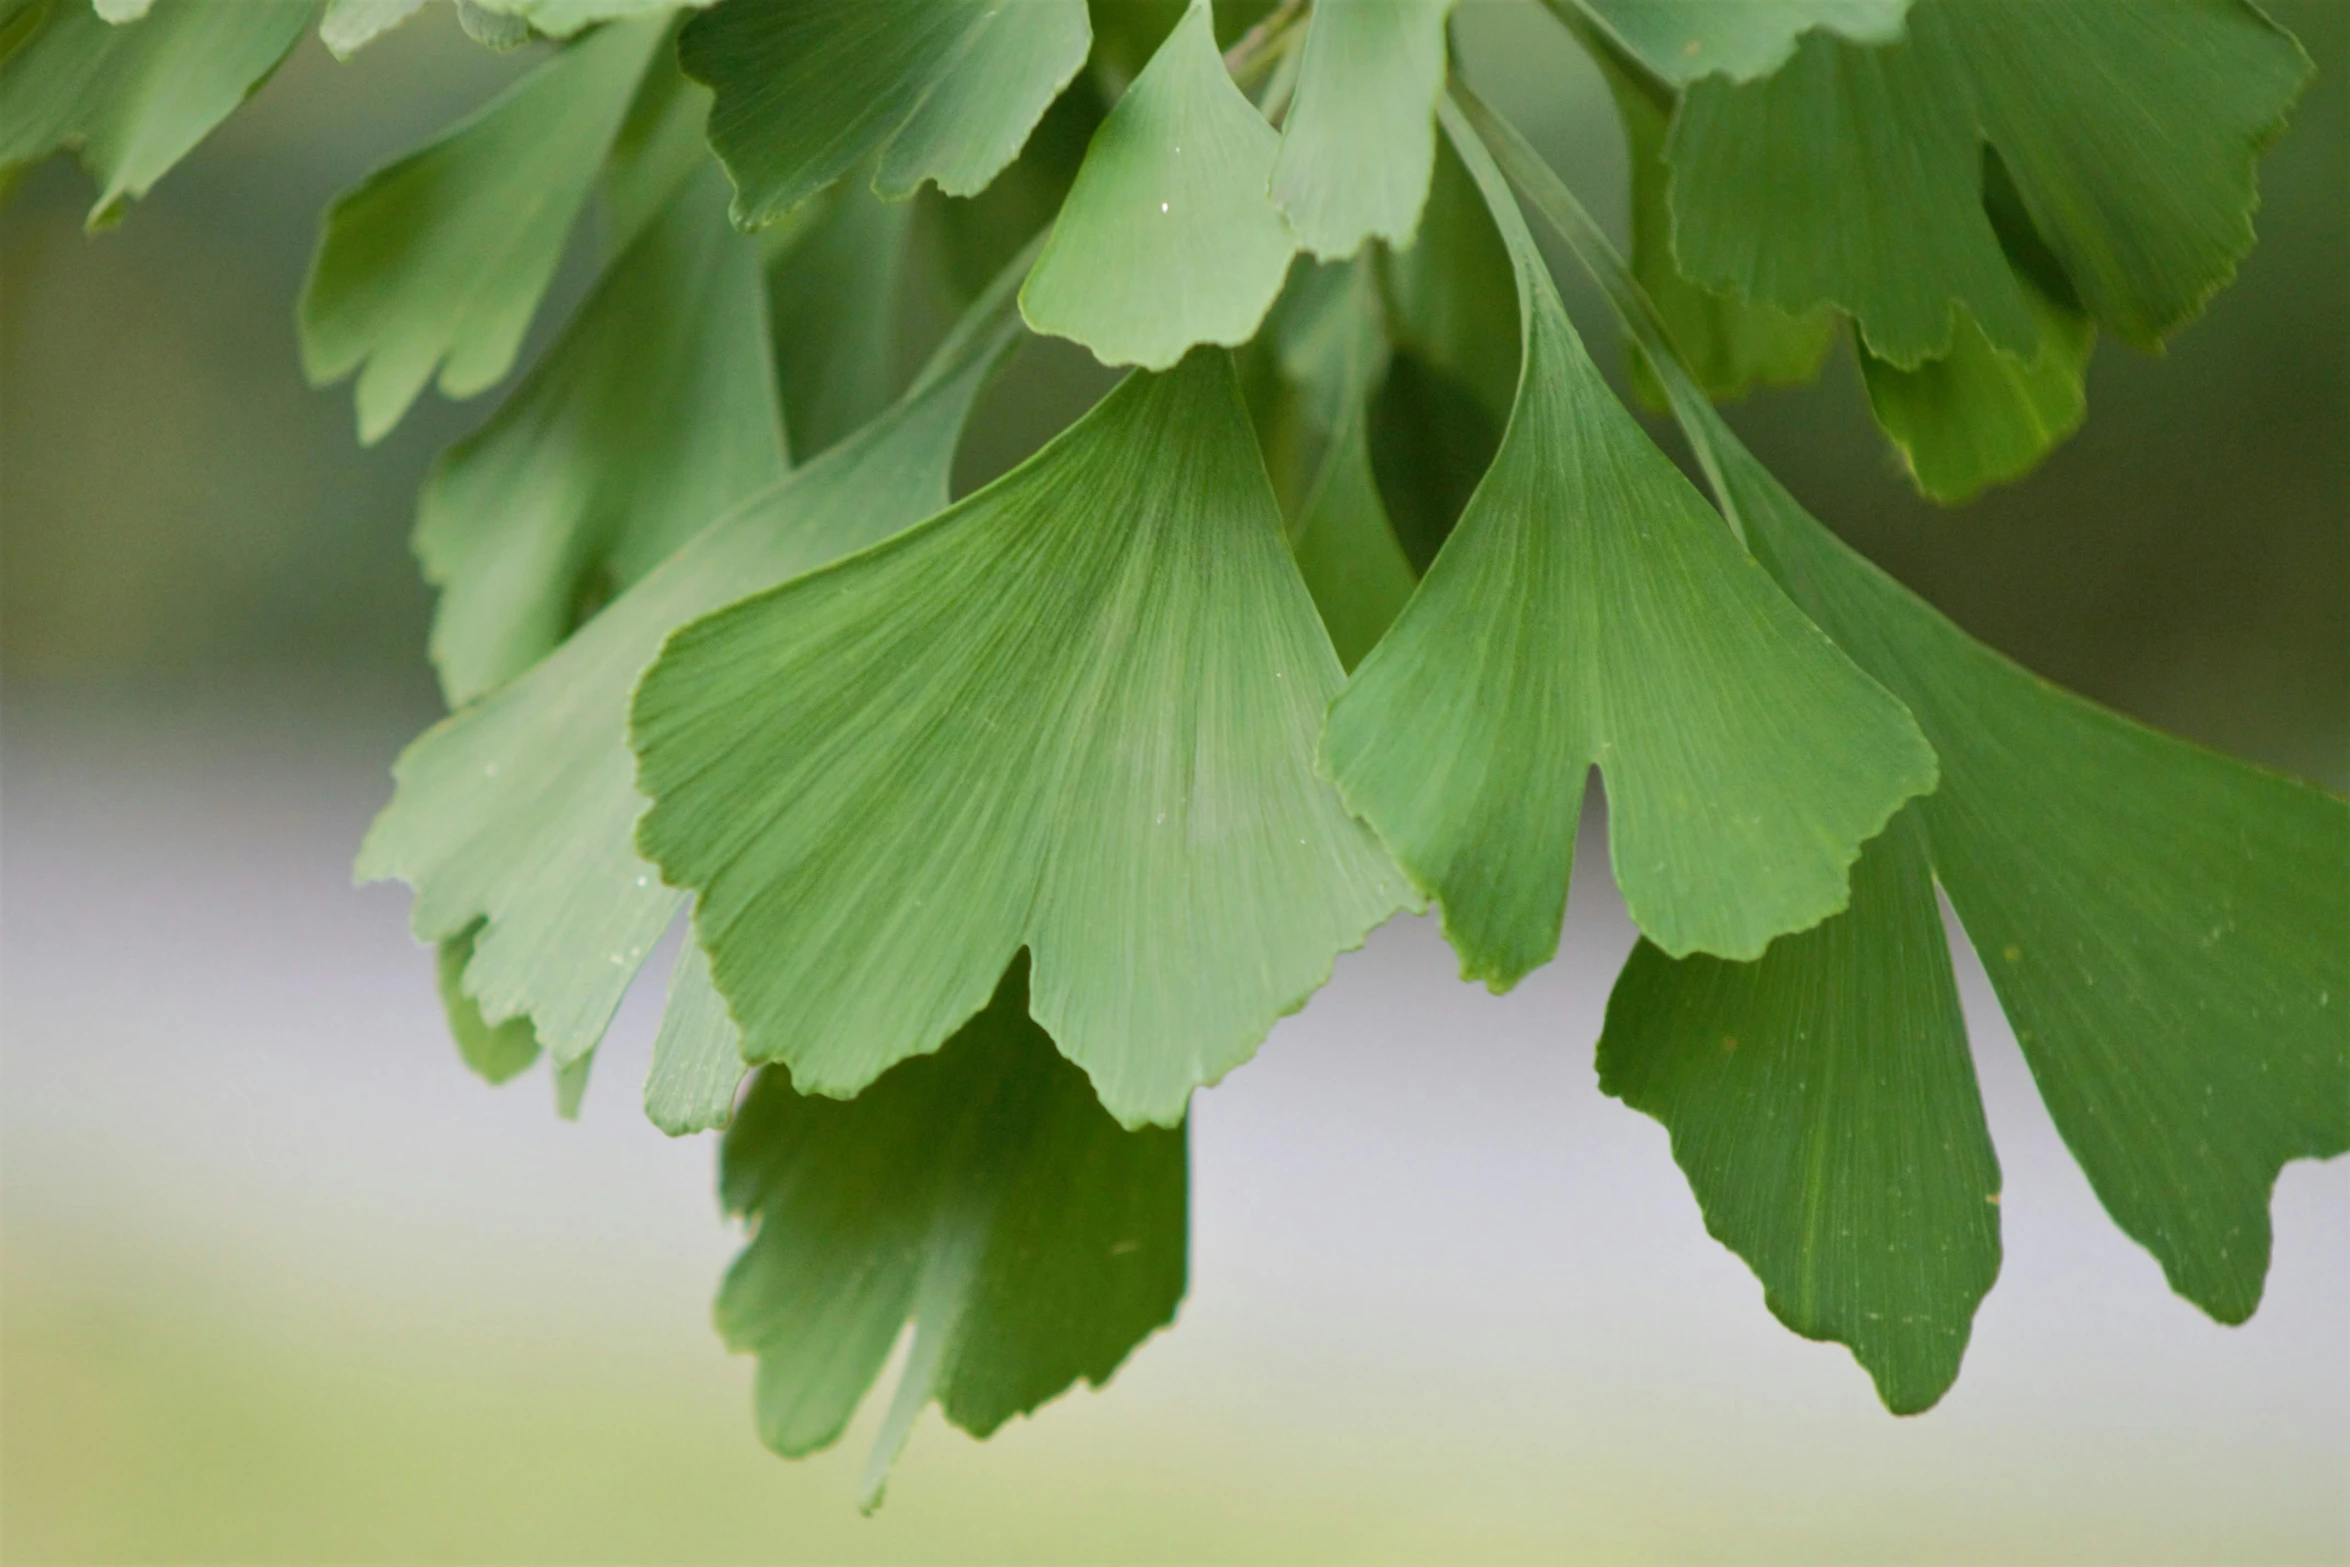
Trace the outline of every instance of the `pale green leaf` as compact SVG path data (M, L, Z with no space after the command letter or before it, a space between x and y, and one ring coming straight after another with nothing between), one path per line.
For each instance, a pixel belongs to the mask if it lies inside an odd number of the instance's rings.
M590 614L643 576L716 516L780 478L787 466L767 340L757 242L736 234L726 220L724 179L712 164L688 182L605 275L562 336L487 424L444 454L422 491L416 544L427 578L442 590L432 634L432 653L451 706L461 706L536 663Z
M1122 1130L1026 1013L1025 958L1005 975L991 1002L935 1055L900 1064L847 1104L795 1092L783 1068L762 1071L722 1147L722 1195L753 1231L718 1295L717 1323L730 1346L759 1356L755 1407L762 1439L777 1452L796 1457L836 1442L909 1320L914 1341L863 1478L863 1505L872 1508L918 1413L934 1399L955 1425L982 1437L1082 1380L1102 1385L1145 1336L1172 1321L1186 1283L1187 1157L1183 1130Z
M315 384L359 371L356 395L361 440L372 442L391 429L438 370L440 391L451 397L472 396L506 375L666 23L659 18L604 27L565 48L475 114L424 147L369 176L332 205L299 308L304 368Z
M411 922L420 939L438 942L483 921L464 986L493 1020L527 1014L558 1061L574 1060L594 1046L640 965L683 902L635 853L630 831L642 806L625 737L629 694L670 628L742 595L867 545L943 507L956 437L976 390L1017 331L1009 279L971 312L923 382L892 413L705 529L527 672L429 730L399 758L394 797L371 829L357 866L362 879L401 879L417 892Z
M1597 1057L1602 1089L1664 1123L1714 1236L1746 1260L1765 1285L1769 1309L1800 1335L1848 1343L1895 1413L1915 1413L1933 1405L1956 1379L1975 1310L1999 1271L1999 1176L1974 1073L1924 840L1912 807L1865 850L1854 869L1851 908L1814 929L1780 939L1748 965L1699 956L1676 961L1642 942L1615 984Z
M455 13L463 32L474 41L496 52L510 52L528 42L531 34L529 23L521 17L489 8L478 0L454 0Z
M2086 416L2085 377L2096 334L2091 322L2049 299L2029 278L2019 278L2038 325L2039 347L2028 359L1994 348L1968 318L1960 320L1949 355L1903 371L1860 348L1860 361L1872 411L1880 425L1901 450L1920 491L1947 504L1966 500L1988 486L2013 480L2032 470L2052 448L2078 429Z
M1167 375L1137 374L1016 471L882 547L729 608L676 633L639 687L630 727L649 808L638 841L671 882L699 894L694 923L753 1060L784 1060L803 1090L850 1095L901 1059L935 1049L984 1002L1017 950L1034 954L1033 1013L1125 1124L1180 1121L1190 1092L1248 1058L1276 1019L1303 1004L1344 950L1407 900L1402 878L1313 770L1313 735L1343 675L1292 560L1226 353L1202 348Z
M1435 104L1442 90L1446 64L1445 21L1454 0L1323 0L1310 14L1298 82L1287 115L1272 176L1272 193L1306 250L1326 259L1344 259L1374 236L1400 248L1413 240L1428 189L1436 149Z
M726 1125L739 1084L747 1069L740 1048L740 1037L712 983L706 955L690 937L684 941L671 977L667 1002L654 1044L643 1099L648 1120L673 1137Z
M1332 708L1323 759L1351 809L1369 821L1421 887L1439 898L1465 974L1503 989L1556 953L1584 784L1596 765L1608 787L1611 860L1634 921L1665 950L1753 958L1772 937L1811 926L1845 906L1850 863L1905 799L1933 787L1934 759L1900 705L1844 658L1779 592L1613 396L1584 351L1510 195L1472 131L1447 107L1444 120L1516 259L1524 346L1519 400L1493 466L1411 602Z
M1864 43L1886 43L1899 38L1912 0L1571 0L1581 13L1596 22L1609 39L1665 84L1680 88L1702 77L1719 74L1739 81L1767 75L1786 63L1801 36L1816 30ZM1563 0L1549 0L1563 14Z
M1853 313L1871 350L1902 369L1949 352L1958 307L1972 315L1994 347L2028 358L2037 345L2025 300L2004 267L1984 205L1983 144L1999 153L2030 216L2091 316L2130 342L2150 347L2200 310L2251 246L2256 154L2278 133L2311 68L2296 43L2242 0L1917 0L1904 41L1876 49L1813 33L1774 77L1742 85L1711 78L1690 86L1668 146L1677 256L1692 278L1799 310L1826 301Z
M100 17L109 23L118 25L143 19L153 6L155 0L93 0L94 6Z
M481 12L511 18L533 32L549 37L567 38L592 25L617 20L634 20L661 13L705 8L715 0L466 0Z
M328 0L318 31L322 42L337 60L346 61L369 42L406 22L423 8L426 0Z
M1625 130L1630 170L1633 269L1661 314L1685 364L1716 399L1736 398L1757 384L1795 384L1816 375L1835 336L1835 312L1823 306L1797 316L1770 304L1702 287L1685 277L1674 260L1664 147L1673 101L1602 46L1592 52L1607 80ZM1631 353L1636 385L1644 401L1661 409L1664 395L1636 347Z
M1097 131L1035 269L1021 291L1021 309L1033 330L1075 340L1107 364L1165 370L1196 344L1236 345L1247 342L1280 292L1298 242L1266 191L1281 139L1233 82L1217 50L1207 0L1197 0Z
M100 191L86 221L93 230L119 220L127 201L141 197L259 86L299 39L315 11L309 0L161 0L150 13L125 13L113 24L84 0L51 0L41 13L28 13L33 30L0 56L0 189L21 169L63 148L73 148Z
M772 222L870 158L875 160L874 189L887 199L909 197L927 180L952 196L976 193L1013 159L1049 104L1084 65L1091 37L1084 0L728 0L688 24L679 41L684 70L716 93L708 136L736 185L735 220L747 229Z
M1941 788L1914 808L1935 870L1983 962L2055 1123L2111 1216L2160 1261L2173 1288L2222 1322L2243 1321L2257 1305L2271 1249L2268 1196L2284 1162L2350 1151L2350 895L2350 801L2158 734L2043 681L1972 639L1813 520L1745 449L1671 358L1643 297L1573 197L1523 148L1513 162L1657 360L1682 425L1724 506L1792 596L1859 662L1907 703L1941 756Z

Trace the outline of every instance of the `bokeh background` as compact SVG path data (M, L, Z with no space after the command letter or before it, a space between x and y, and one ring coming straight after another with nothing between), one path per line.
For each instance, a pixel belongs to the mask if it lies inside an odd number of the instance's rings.
M1431 922L1397 921L1194 1113L1193 1289L1177 1329L1146 1344L1106 1392L1076 1392L980 1446L927 1415L877 1519L850 1505L870 1410L837 1453L787 1466L755 1444L748 1371L709 1331L706 1299L733 1243L711 1196L711 1141L662 1139L634 1104L654 1016L631 999L576 1127L555 1122L543 1078L488 1091L456 1062L397 888L350 889L347 864L400 744L438 711L422 652L429 602L405 547L413 493L432 454L487 411L430 399L380 448L356 447L346 391L303 386L290 317L319 212L333 192L486 97L526 62L471 46L439 6L342 67L312 43L114 233L83 237L88 182L62 162L34 172L0 215L0 1550L9 1561L2350 1561L2350 1164L2289 1166L2276 1189L2276 1261L2260 1315L2226 1331L2167 1293L2154 1263L2110 1226L2057 1140L1970 955L1959 962L2005 1180L2006 1261L1956 1391L1924 1418L1892 1420L1844 1351L1786 1335L1741 1263L1708 1239L1659 1128L1598 1095L1589 1062L1609 981L1631 939L1594 840L1580 859L1565 956L1505 998L1459 984ZM2324 71L2262 173L2261 244L2233 288L2159 360L2100 346L2087 429L2030 481L1948 513L1907 491L1844 359L1815 387L1754 398L1734 418L1812 508L1972 630L2046 674L2191 737L2344 787L2350 752L2350 4L2277 0ZM1621 232L1621 142L1598 78L1530 4L1467 0L1467 66ZM998 388L963 457L974 482L1080 408L1102 377L1047 349ZM1613 333L1566 268L1570 303L1611 365ZM573 266L540 326L561 320L587 272Z

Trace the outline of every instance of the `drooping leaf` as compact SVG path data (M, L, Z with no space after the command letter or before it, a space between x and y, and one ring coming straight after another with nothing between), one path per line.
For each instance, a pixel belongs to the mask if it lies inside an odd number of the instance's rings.
M1412 243L1432 174L1436 140L1435 111L1446 68L1445 21L1454 0L1340 0L1315 7L1310 16L1297 86L1284 125L1271 183L1274 201L1288 217L1303 247L1323 259L1348 259L1374 236L1400 248Z
M736 185L735 221L746 229L771 223L871 157L874 189L885 198L902 199L930 181L952 196L976 193L1013 159L1049 104L1084 65L1091 37L1084 0L727 0L689 23L679 41L685 72L715 91L708 136Z
M26 12L34 29L0 57L0 190L22 169L60 149L72 148L100 190L86 222L92 231L109 225L261 85L301 36L315 11L307 2L254 4L241 0L163 0L148 13L113 23L79 0L52 0L39 12Z
M1635 951L1612 992L1597 1059L1602 1089L1665 1124L1713 1235L1745 1259L1765 1285L1769 1309L1800 1335L1848 1343L1896 1414L1932 1406L1956 1379L1975 1310L1999 1271L1999 1171L1987 1131L1923 837L1910 807L1855 864L1851 908L1816 928L1775 941L1755 963L1738 964L1700 955L1674 961L1644 941Z
M1703 287L1683 276L1674 258L1663 149L1674 101L1603 45L1591 51L1615 99L1626 136L1630 170L1633 270L1662 315L1685 364L1716 399L1736 398L1757 384L1796 384L1814 377L1835 337L1835 312L1823 306L1797 316L1774 305ZM1644 401L1661 410L1665 398L1636 347L1631 352L1635 383Z
M416 890L411 922L420 939L438 941L483 921L464 986L493 1020L527 1014L557 1061L576 1059L597 1041L639 966L683 901L636 854L630 833L641 807L625 737L628 695L671 627L738 597L876 541L944 506L956 436L978 387L1017 331L1009 279L967 315L965 329L942 349L929 374L893 412L710 526L615 600L537 666L429 730L400 757L394 797L371 829L358 861L362 880L400 879Z
M437 986L452 1036L466 1066L494 1086L520 1075L537 1061L542 1051L527 1017L516 1017L494 1025L485 1020L478 1006L464 993L461 983L463 972L471 957L477 926L439 942L436 957Z
M846 180L795 211L793 217L762 232L767 254L767 298L786 420L796 456L804 461L837 443L888 406L899 390L899 307L915 207L909 202L884 202L856 182Z
M1448 141L1441 141L1436 158L1423 225L1414 243L1383 258L1388 335L1395 346L1475 391L1499 425L1515 403L1519 379L1521 327L1515 265L1477 185Z
M754 1227L720 1292L716 1317L729 1345L759 1356L756 1403L761 1438L778 1453L796 1457L836 1442L909 1320L914 1342L863 1479L863 1504L871 1510L920 1410L935 1399L954 1424L980 1437L1083 1380L1100 1386L1145 1336L1172 1321L1186 1281L1187 1159L1182 1129L1121 1129L1026 1012L1026 959L1015 961L989 1004L934 1055L899 1064L849 1103L798 1093L780 1066L761 1072L722 1148L725 1203Z
M503 11L491 9L479 0L453 0L456 17L465 36L495 52L506 53L521 47L529 41L531 34L530 24L521 17Z
M644 228L668 206L680 186L712 159L703 131L712 98L707 89L686 79L676 65L674 47L656 46L607 154L602 183L606 254L615 257L627 250Z
M1403 880L1312 769L1314 732L1342 674L1288 551L1227 353L1202 348L1169 375L1136 374L1029 462L929 522L853 559L740 603L676 633L639 686L630 728L649 809L637 838L668 880L699 894L694 923L753 1060L784 1060L804 1091L854 1094L899 1060L934 1049L979 1008L1022 946L1034 954L1032 1011L1123 1123L1177 1123L1193 1087L1219 1079L1328 977L1334 958L1406 901Z
M328 0L319 27L320 40L336 59L343 62L376 38L400 26L423 8L426 0Z
M1752 958L1775 936L1813 925L1845 905L1850 863L1904 800L1933 786L1933 756L1898 703L1845 659L1776 589L1610 392L1587 356L1507 189L1471 130L1447 107L1445 127L1483 190L1516 262L1524 344L1519 399L1495 462L1413 599L1331 709L1323 760L1351 809L1372 824L1421 888L1438 897L1465 974L1503 989L1556 953L1585 778L1597 765L1608 785L1611 860L1635 922L1666 951Z
M599 607L640 578L719 514L780 478L787 466L766 333L757 242L736 234L725 219L725 181L710 165L686 185L606 274L575 320L488 424L444 454L423 490L416 544L427 578L442 590L431 646L449 702L459 707L534 664Z
M2199 310L2251 246L2255 156L2280 129L2311 68L2296 43L2243 0L1917 0L1903 41L1876 48L1811 33L1777 74L1748 84L1710 78L1690 85L1668 143L1676 251L1684 271L1703 283L1800 310L1828 301L1853 314L1872 353L1904 370L1949 352L1961 308L1995 348L2028 360L2038 345L2028 306L2000 251L1984 202L1983 144L1997 150L2023 204L2092 317L2127 340L2149 348Z
M1912 0L1570 0L1580 13L1596 22L1608 38L1662 82L1676 88L1715 74L1742 81L1769 74L1784 65L1803 35L1818 30L1862 43L1886 43L1899 38ZM1566 0L1549 0L1563 15Z
M2159 1260L2173 1288L2222 1322L2243 1321L2257 1305L2272 1244L2267 1199L2283 1163L2350 1151L2350 1034L2342 1010L2350 979L2350 801L2156 733L2045 682L1973 640L1814 521L1741 444L1673 360L1637 286L1571 196L1520 142L1511 162L1656 359L1676 413L1719 499L1790 594L1860 663L1906 701L1941 758L1941 787L1913 808L1934 867L1987 971L2055 1123L2112 1217Z
M305 371L319 385L356 371L360 439L371 443L390 430L438 370L439 389L450 397L470 397L505 376L666 23L656 18L603 27L563 49L474 115L418 150L369 176L334 202L298 309Z
M683 943L673 972L663 1017L655 1039L643 1097L647 1117L661 1130L675 1137L724 1126L730 1118L736 1091L747 1069L740 1050L739 1035L711 981L707 957L690 937Z
M1904 371L1859 348L1860 362L1872 410L1879 424L1901 450L1921 492L1946 504L1966 500L1988 486L2019 478L2081 425L2086 415L2085 374L2096 336L2089 321L2050 299L2027 277L2019 278L2038 327L2039 347L2029 358L2019 358L1993 347L1969 318L1960 319L1949 355Z
M537 33L552 38L567 38L592 25L619 20L636 20L659 13L706 8L715 0L469 0L477 9L490 14L509 17Z
M1281 139L1233 82L1218 54L1207 0L1197 0L1097 131L1035 269L1021 291L1021 309L1033 330L1078 341L1106 364L1166 370L1197 344L1239 345L1250 339L1282 288L1298 240L1266 191Z

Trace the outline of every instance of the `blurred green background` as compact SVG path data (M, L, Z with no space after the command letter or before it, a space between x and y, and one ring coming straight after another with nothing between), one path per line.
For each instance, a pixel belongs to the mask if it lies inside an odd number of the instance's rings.
M1108 1395L1078 1394L980 1448L927 1421L880 1520L850 1509L857 1449L786 1467L755 1447L744 1367L719 1351L702 1304L729 1245L708 1195L708 1147L663 1144L631 1103L649 1021L633 1000L581 1128L557 1128L533 1089L481 1090L438 1038L425 959L404 940L402 896L341 882L392 753L438 710L422 651L430 602L405 545L414 492L432 455L489 409L428 399L380 448L356 446L346 391L301 384L290 317L320 211L334 192L486 97L526 61L473 47L439 7L341 67L313 43L111 234L81 234L88 182L62 161L34 172L0 213L0 1269L0 1555L40 1560L2350 1559L2346 1193L2342 1169L2287 1171L2272 1299L2249 1329L2224 1334L2163 1293L2153 1265L2110 1231L2056 1144L1970 967L1968 998L2008 1179L2008 1266L1957 1394L1920 1422L1885 1418L1841 1352L1797 1343L1766 1318L1750 1277L1707 1239L1652 1126L1595 1097L1586 1064L1609 976L1629 937L1590 854L1564 961L1507 999L1462 989L1425 925L1399 924L1196 1116L1195 1290L1178 1333L1146 1346ZM1910 494L1842 351L1818 386L1752 398L1734 419L1812 509L1975 632L2043 673L2178 732L2341 787L2350 760L2350 3L2278 0L2323 71L2262 173L2261 243L2234 287L2159 360L2100 344L2088 427L2031 480L1950 512ZM1621 234L1621 142L1598 78L1532 5L1467 0L1466 66ZM1031 446L1103 384L1081 355L1042 349L996 390L963 456L972 478ZM1465 1056L1467 1084L1430 1095L1416 1074L1432 1049ZM1594 346L1614 342L1579 275L1560 271ZM586 279L574 264L539 326L541 341Z

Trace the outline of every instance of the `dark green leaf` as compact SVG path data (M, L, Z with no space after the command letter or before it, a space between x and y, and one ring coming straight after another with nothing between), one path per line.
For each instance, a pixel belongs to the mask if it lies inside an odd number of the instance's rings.
M758 246L726 224L724 180L707 164L612 266L564 334L487 425L446 453L423 489L416 546L428 578L443 590L432 636L433 655L451 705L460 706L536 663L592 612L640 578L721 512L779 479L787 466L762 310Z
M783 1068L762 1071L722 1149L724 1200L754 1227L717 1300L718 1325L731 1346L759 1355L756 1407L763 1441L789 1457L835 1442L907 1323L914 1325L912 1348L864 1477L864 1505L877 1506L888 1471L922 1408L935 1398L950 1421L979 1437L1056 1396L1080 1378L1100 1386L1143 1338L1172 1320L1186 1285L1186 1135L1179 1129L1122 1130L1026 1013L1026 959L1006 973L991 1002L934 1055L900 1064L847 1104L795 1092Z
M602 28L562 50L473 116L429 144L363 180L333 203L299 308L304 366L313 383L325 383L356 370L360 439L371 443L392 428L437 371L444 395L470 397L508 372L572 228L667 23L657 18Z
M638 688L631 728L649 809L638 842L671 882L698 892L695 925L753 1060L784 1060L807 1091L853 1094L899 1060L934 1049L981 1006L1018 948L1034 952L1034 1013L1124 1123L1180 1121L1192 1087L1219 1079L1327 978L1334 958L1406 901L1403 880L1312 769L1314 734L1343 675L1290 555L1226 353L1202 349L1167 376L1136 375L1016 471L882 547L729 608L676 633Z
M1602 1089L1664 1123L1714 1236L1743 1257L1765 1284L1769 1309L1798 1334L1848 1343L1895 1413L1916 1413L1934 1404L1956 1378L1975 1310L1999 1271L1998 1172L1980 1101L1923 838L1912 807L1864 851L1854 871L1851 908L1813 930L1782 938L1750 965L1697 956L1675 961L1645 942L1634 952L1611 996L1598 1061Z
M1497 169L1448 108L1446 127L1485 194L1517 265L1524 346L1519 401L1493 466L1409 605L1331 709L1323 759L1350 807L1372 824L1421 887L1439 898L1465 974L1503 989L1556 953L1583 787L1594 765L1607 779L1612 863L1636 923L1665 950L1753 958L1773 936L1809 927L1845 906L1850 863L1905 799L1933 786L1933 756L1898 703L1847 661L1778 591L1609 391L1582 346Z
M716 93L708 135L735 184L734 220L748 229L770 223L869 159L876 159L873 188L886 199L909 197L927 180L953 196L975 194L1013 159L1049 104L1084 64L1091 39L1084 0L728 0L688 24L680 39L684 70Z
M843 181L761 235L768 252L767 297L781 392L795 457L803 461L830 448L887 407L900 389L898 365L899 305L915 208L909 202L884 202L856 181Z

